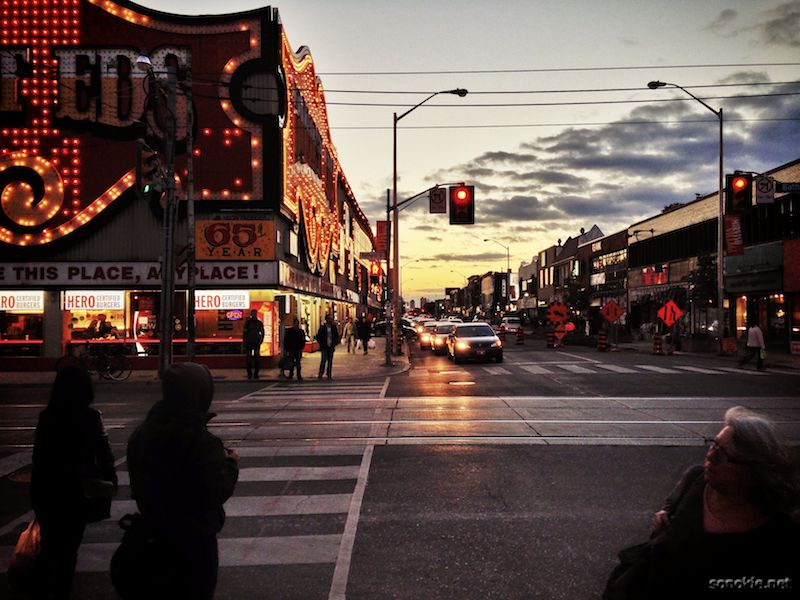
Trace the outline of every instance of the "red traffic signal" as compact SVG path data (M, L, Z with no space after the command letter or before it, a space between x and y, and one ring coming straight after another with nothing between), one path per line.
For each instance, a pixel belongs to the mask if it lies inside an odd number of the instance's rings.
M449 188L449 218L450 224L474 224L474 215L475 211L474 200L474 186L453 186Z
M752 175L748 173L743 174L727 175L726 182L727 208L728 212L739 212L749 208L752 204Z

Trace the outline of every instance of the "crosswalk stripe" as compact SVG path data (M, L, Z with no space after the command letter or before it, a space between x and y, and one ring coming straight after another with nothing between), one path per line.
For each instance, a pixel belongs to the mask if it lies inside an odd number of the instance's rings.
M596 374L597 372L593 370L579 365L573 364L564 364L559 366L560 368L569 372L582 374L587 373L592 374Z
M512 372L502 367L495 366L493 367L486 366L482 368L489 374L492 375L507 375Z
M412 377L425 377L429 375L429 373L427 369L414 368L409 371L409 376Z
M238 538L219 538L219 567L265 566L272 565L334 563L336 558L341 538L341 534L320 535ZM85 543L80 547L76 572L85 573L99 573L108 571L111 558L120 542L109 543Z
M638 373L638 371L630 368L617 365L609 364L596 364L592 366L607 370L616 373L623 374Z
M349 505L351 494L318 494L316 495L256 496L233 496L224 505L226 516L231 518L240 517L259 517L320 514L338 514L347 513ZM110 519L117 520L127 514L137 512L137 507L134 500L116 500L112 502Z
M636 367L642 369L653 372L661 374L677 374L681 372L669 368L652 365L636 365Z
M722 375L720 371L698 367L685 365L675 365L676 368L679 369L691 372L703 374L707 374Z
M719 369L730 372L739 374L755 376L763 376L768 374L762 371L753 370L730 367L718 367Z
M322 467L318 466L310 467L297 466L287 467L260 467L242 468L239 472L239 481L281 481L300 480L304 481L325 480L356 479L358 472L358 464L349 466L330 466ZM130 486L129 475L128 471L122 471L118 473L119 486Z
M538 365L522 365L521 368L533 374L542 375L550 375L554 373L550 370L545 368Z

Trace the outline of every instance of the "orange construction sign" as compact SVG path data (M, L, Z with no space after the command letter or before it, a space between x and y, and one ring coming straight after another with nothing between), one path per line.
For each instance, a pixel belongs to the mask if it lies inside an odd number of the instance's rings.
M555 302L550 304L547 315L548 321L554 324L562 324L569 320L569 312L568 307L564 304L559 302Z
M671 327L683 316L683 312L674 301L670 299L666 303L665 305L660 308L657 314L660 319L669 327Z
M625 311L621 308L617 302L612 299L608 302L601 308L600 313L609 323L613 323L617 321L622 315Z

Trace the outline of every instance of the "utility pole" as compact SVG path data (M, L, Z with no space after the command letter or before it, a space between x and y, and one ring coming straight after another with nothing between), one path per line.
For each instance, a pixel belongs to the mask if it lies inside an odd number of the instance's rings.
M175 164L176 110L176 96L177 74L174 66L169 66L166 93L167 107L165 148L166 168L164 176L166 189L164 212L164 245L161 268L162 290L161 289L160 317L159 374L163 375L172 362L172 355L175 276L174 233L176 218L174 168ZM159 91L164 93L160 83L153 74L153 80Z
M192 89L192 72L191 53L188 53L187 60L186 79L184 91L186 96L186 109L187 145L186 149L187 163L187 250L188 254L186 263L188 300L187 309L187 343L186 352L188 361L194 361L195 353L196 330L195 297L196 282L195 277L196 250L195 241L195 210L193 186L193 122Z
M392 278L391 276L389 258L390 260L391 236L391 190L387 188L386 199L386 216L387 220L386 227L386 250L385 254L386 268L386 283L385 308L385 366L392 366L391 352L392 342L393 321L391 318L391 298L392 300L391 285Z

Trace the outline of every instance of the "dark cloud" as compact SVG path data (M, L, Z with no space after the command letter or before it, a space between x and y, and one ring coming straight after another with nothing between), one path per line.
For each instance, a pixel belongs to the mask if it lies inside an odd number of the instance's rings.
M758 28L761 41L767 45L794 48L800 48L800 1L796 0L781 5L773 9L764 12L766 19Z
M506 253L490 252L469 254L457 253L443 253L420 259L421 262L450 262L454 261L463 262L483 262L501 259L505 261L507 257Z
M737 20L738 18L738 12L733 9L724 9L719 13L715 19L703 29L721 35L729 35L732 33L731 29Z
M532 221L549 218L557 218L561 212L549 204L543 202L534 196L514 196L506 200L488 199L481 201L476 197L476 220L483 224L513 221L521 222Z

